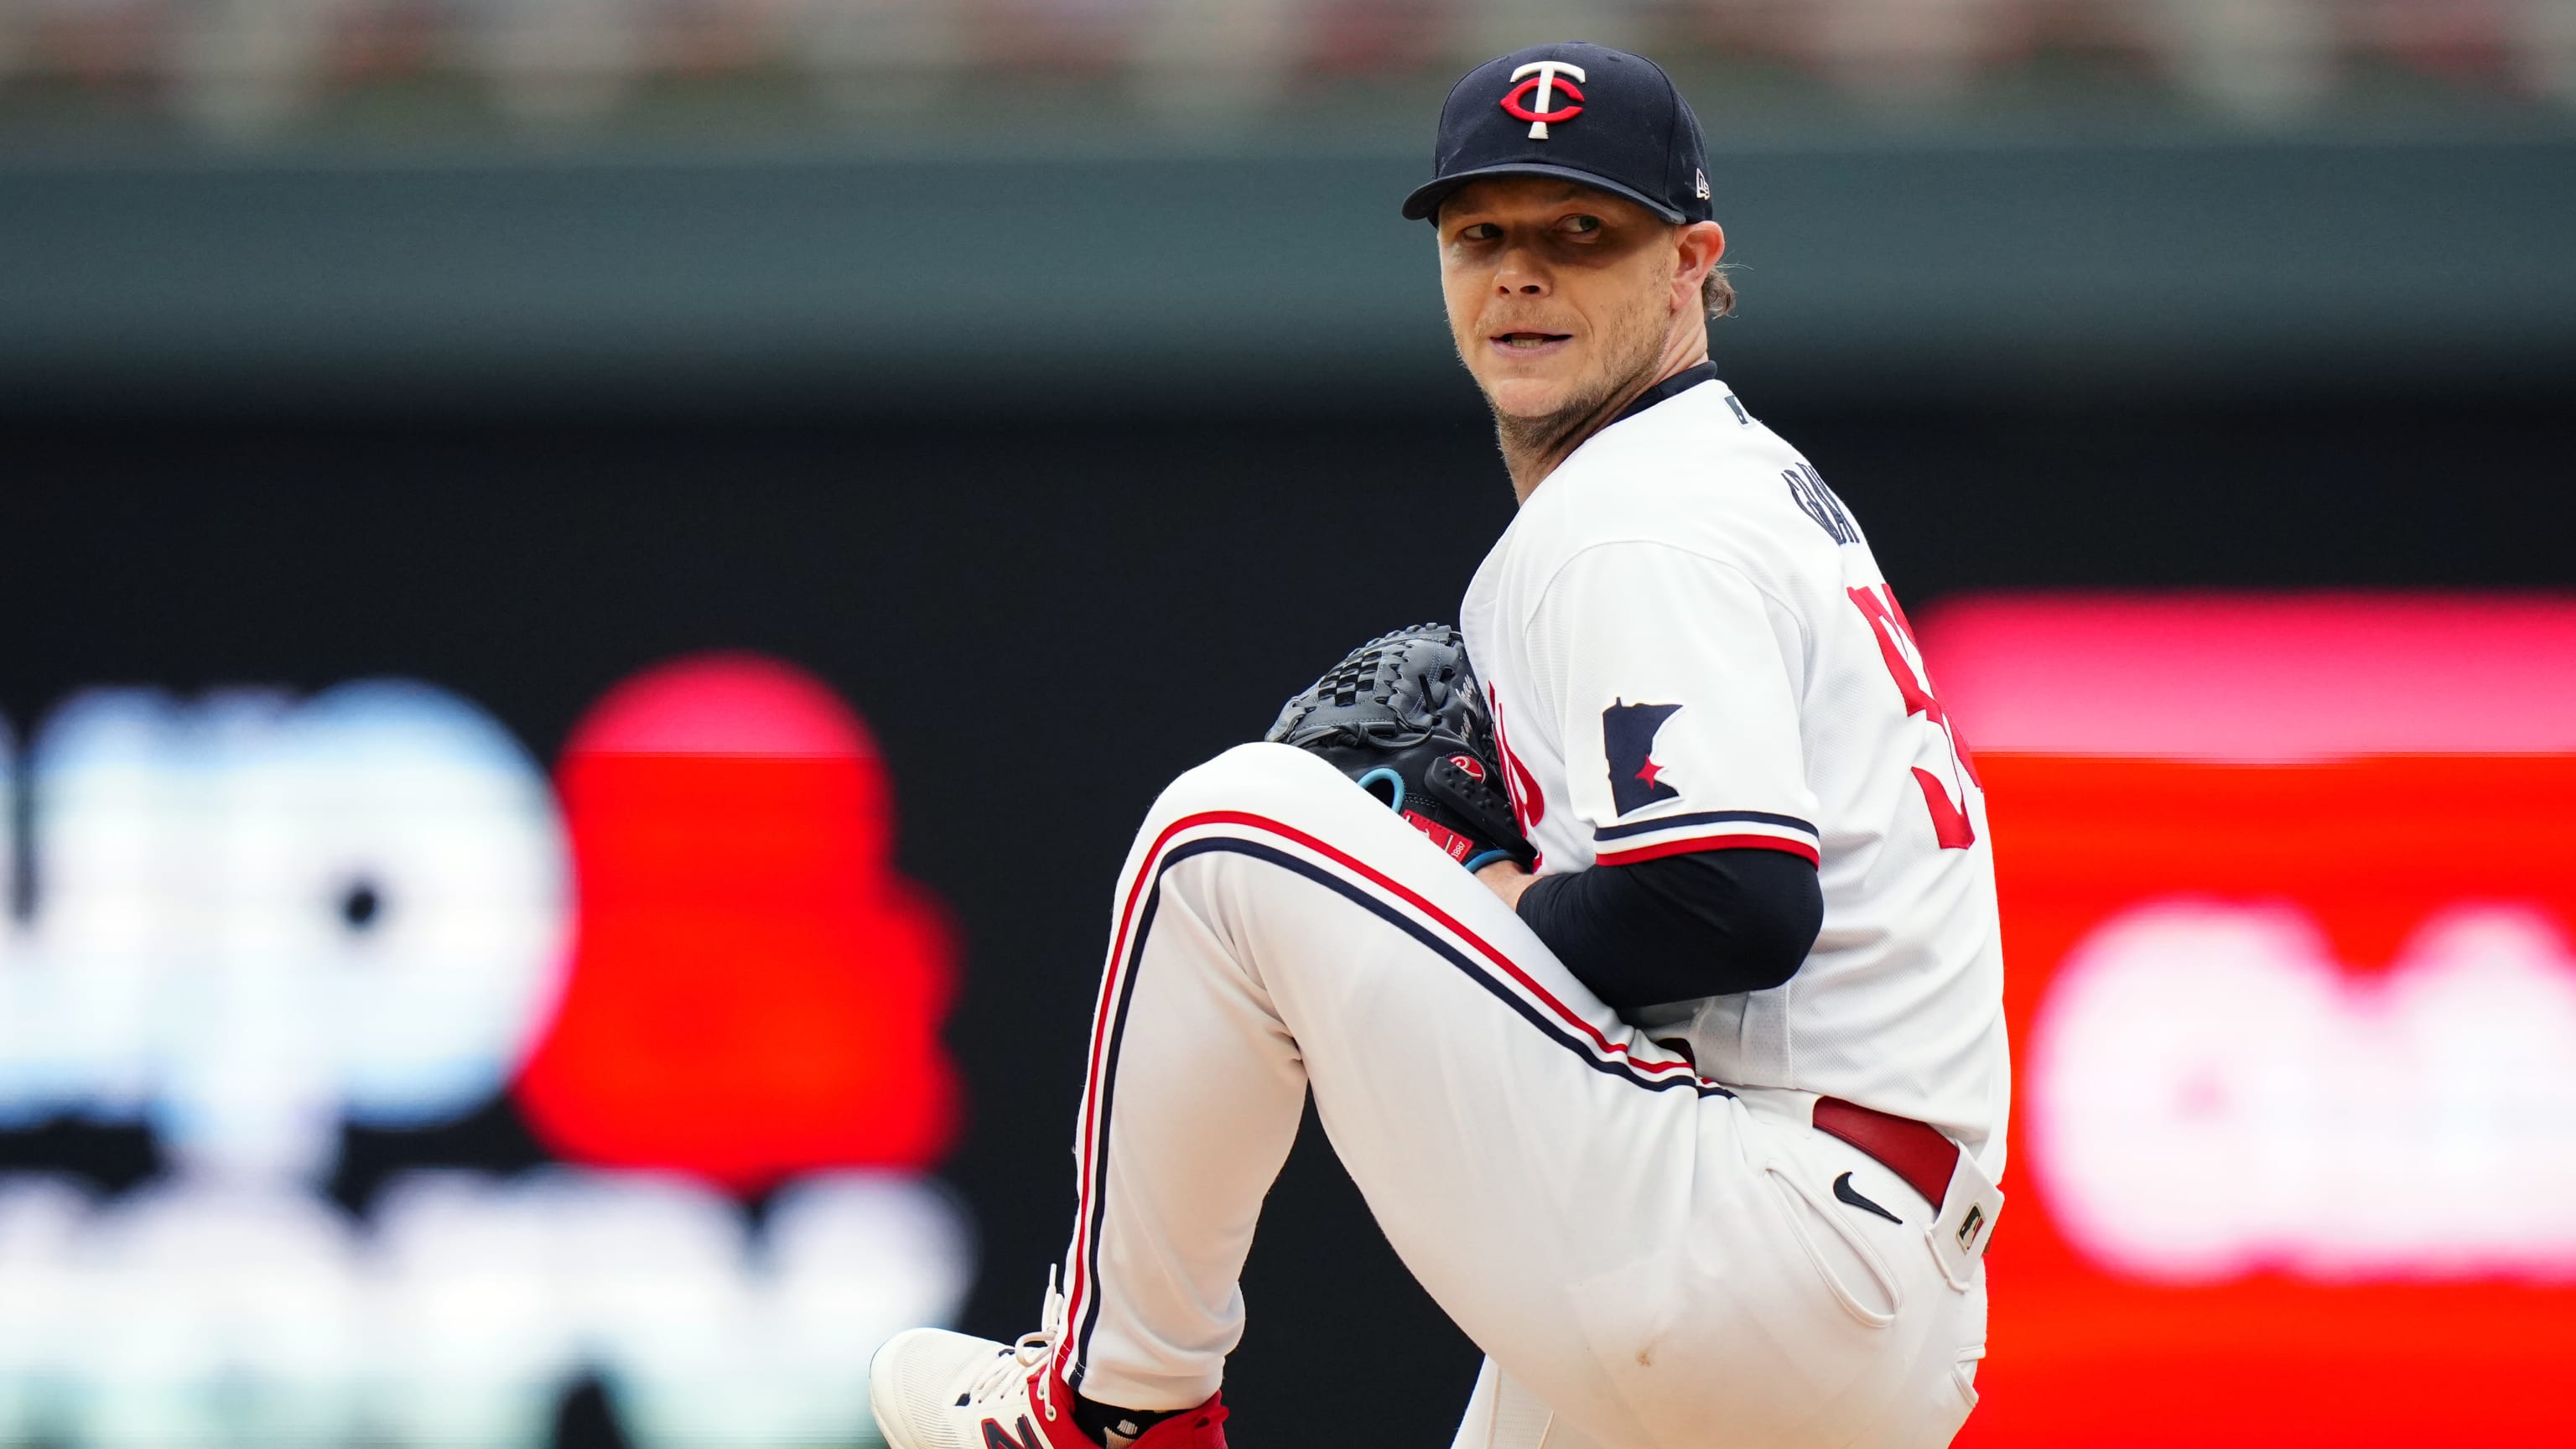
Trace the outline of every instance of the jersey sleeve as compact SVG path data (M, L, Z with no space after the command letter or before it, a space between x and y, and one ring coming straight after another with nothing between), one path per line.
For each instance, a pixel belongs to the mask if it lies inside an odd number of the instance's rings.
M1567 562L1543 593L1529 626L1534 661L1543 677L1564 681L1556 706L1573 810L1589 830L1596 864L1623 864L1703 850L1754 847L1820 859L1815 805L1804 770L1798 701L1804 669L1802 635L1794 620L1732 565L1651 541L1594 545Z

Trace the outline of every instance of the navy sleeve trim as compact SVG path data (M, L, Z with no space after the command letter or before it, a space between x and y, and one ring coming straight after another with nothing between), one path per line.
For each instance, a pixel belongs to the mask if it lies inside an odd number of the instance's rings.
M1677 829L1716 824L1740 823L1769 825L1801 831L1813 837L1820 834L1812 823L1796 817L1756 811L1711 811L1666 816L1644 821L1600 827L1593 832L1596 841L1610 841Z

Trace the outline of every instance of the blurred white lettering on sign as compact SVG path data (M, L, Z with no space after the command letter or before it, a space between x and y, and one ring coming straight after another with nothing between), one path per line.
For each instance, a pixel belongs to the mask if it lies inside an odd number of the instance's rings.
M360 682L297 703L271 693L221 692L189 706L145 690L92 691L67 703L34 739L22 787L30 793L32 916L0 934L0 1128L70 1114L106 1121L148 1120L165 1152L185 1165L244 1174L327 1172L341 1121L395 1128L429 1125L480 1105L506 1081L552 1013L570 927L570 873L561 824L544 771L495 720L452 694L413 682Z
M793 1177L770 1194L757 1231L731 1196L688 1177L552 1166L509 1178L444 1168L396 1174L360 1220L324 1194L345 1123L399 1132L446 1123L498 1100L556 1017L575 929L572 854L548 774L496 719L452 693L409 681L344 684L306 700L236 689L184 703L150 689L92 690L58 709L20 757L0 726L0 802L23 804L21 910L0 917L0 1133L69 1120L148 1126L168 1172L109 1198L53 1172L0 1173L0 1444L112 1449L319 1449L350 1444L528 1449L548 1443L561 1394L584 1371L599 1374L627 1439L641 1446L820 1446L865 1440L867 1359L898 1328L950 1320L973 1278L966 1214L937 1182L905 1172L829 1171Z
M938 1187L902 1174L816 1174L781 1191L755 1240L730 1200L682 1179L558 1169L504 1181L468 1172L416 1172L389 1185L368 1231L294 1186L182 1179L101 1203L56 1177L0 1175L0 1442L138 1447L225 1444L280 1449L366 1444L532 1449L548 1442L560 1391L586 1365L599 1371L626 1435L639 1446L811 1446L855 1442L868 1426L865 1366L876 1345L902 1327L950 1319L971 1276L971 1249L958 1208Z
M2576 964L2556 923L2538 911L2503 905L2454 908L2425 923L2385 975L2359 976L2340 964L2318 927L2297 908L2178 900L2138 907L2100 926L2071 952L2040 1005L2029 1050L2032 1155L2053 1216L2076 1247L2106 1268L2153 1280L2203 1284L2271 1270L2314 1281L2503 1279L2576 1282Z

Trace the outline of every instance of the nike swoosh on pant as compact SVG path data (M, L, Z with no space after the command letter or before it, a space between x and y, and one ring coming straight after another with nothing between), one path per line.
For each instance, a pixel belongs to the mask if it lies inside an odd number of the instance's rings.
M1852 1173L1847 1171L1834 1180L1833 1189L1834 1196L1842 1202L1877 1215L1891 1222L1902 1224L1902 1220L1894 1213L1862 1194L1851 1185Z

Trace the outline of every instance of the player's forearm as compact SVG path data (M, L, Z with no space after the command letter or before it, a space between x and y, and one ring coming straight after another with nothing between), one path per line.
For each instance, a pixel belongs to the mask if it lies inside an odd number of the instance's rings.
M1689 853L1627 865L1603 866L1532 880L1515 904L1516 913L1605 1004L1623 1011L1667 1002L1768 989L1790 980L1812 946L1823 917L1821 892L1814 868L1796 855L1763 849L1741 848Z

